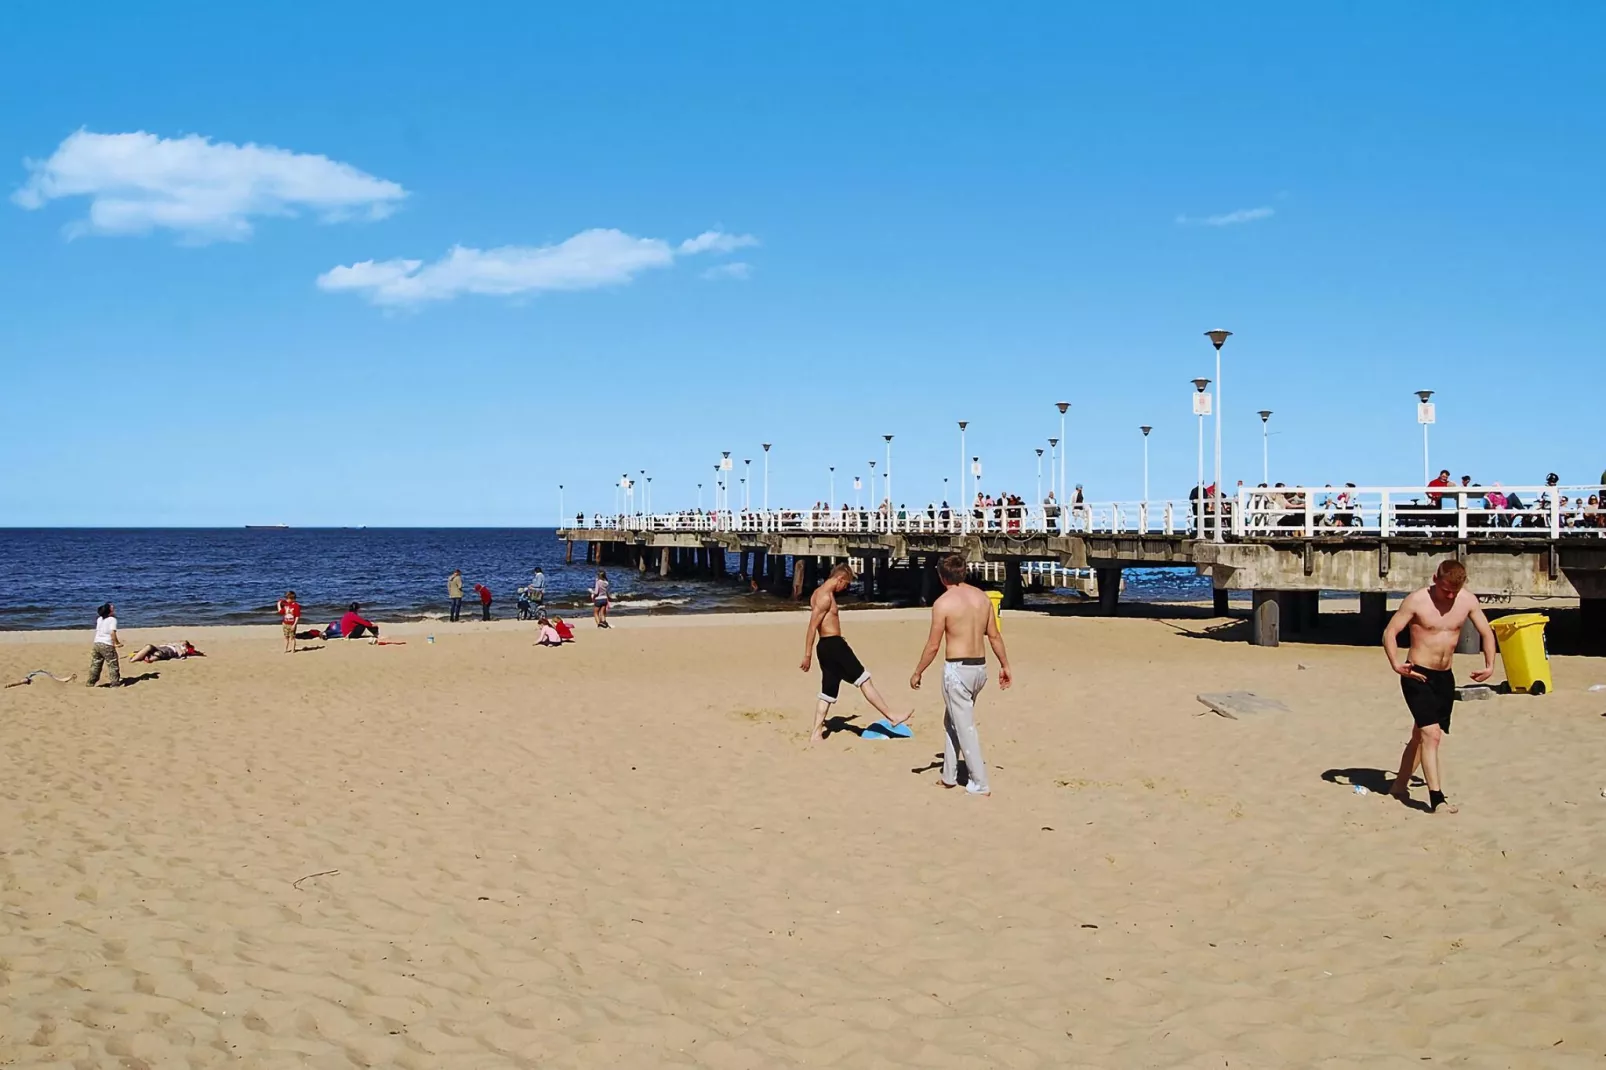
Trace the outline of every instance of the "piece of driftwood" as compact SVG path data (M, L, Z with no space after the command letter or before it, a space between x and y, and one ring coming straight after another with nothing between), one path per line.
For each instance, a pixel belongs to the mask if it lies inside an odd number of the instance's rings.
M1288 707L1278 700L1266 697L1250 691L1230 691L1226 692L1197 694L1196 699L1211 710L1224 717L1238 719L1240 715L1253 715L1267 713L1291 713Z

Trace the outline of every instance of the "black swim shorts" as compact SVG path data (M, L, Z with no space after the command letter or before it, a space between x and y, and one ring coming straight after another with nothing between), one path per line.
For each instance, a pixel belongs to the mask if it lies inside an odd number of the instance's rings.
M816 647L816 657L822 676L822 683L819 697L830 704L837 701L841 681L846 680L856 687L861 686L870 679L870 673L866 671L844 638L840 636L823 636L818 639Z
M1456 697L1456 686L1452 670L1437 670L1414 667L1415 671L1426 677L1426 682L1402 676L1401 681L1402 694L1411 712L1416 726L1421 727L1436 724L1446 733L1450 731L1451 717Z

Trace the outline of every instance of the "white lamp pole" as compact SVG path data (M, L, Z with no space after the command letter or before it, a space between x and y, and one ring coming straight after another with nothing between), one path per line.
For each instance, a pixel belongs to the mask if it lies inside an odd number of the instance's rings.
M888 434L883 436L886 442L886 478L887 498L889 506L889 515L895 516L895 506L892 499L892 486L891 482L892 462L891 445L894 435Z
M829 478L829 492L826 506L830 508L835 499L834 484L834 466L828 466Z
M721 492L723 479L721 465L716 462L714 469L716 474L713 489L714 497L713 510L716 515L721 512Z
M652 513L651 496L651 491L652 477L646 477L645 502L646 511L649 515Z
M1037 461L1036 486L1036 506L1041 507L1043 499L1042 492L1042 458L1045 451L1041 448L1036 448L1035 450Z
M559 495L559 512L558 517L559 527L563 527L565 514L564 507L564 485L558 485Z
M703 484L699 482L697 485L698 496L697 497L697 510L700 514L702 511L702 492Z
M855 500L854 507L856 512L860 509L861 505L860 493L862 486L862 478L856 475L853 480L853 486L855 493Z
M1435 392L1430 390L1420 390L1415 392L1419 399L1418 419L1423 431L1423 484L1425 488L1431 481L1429 461L1429 428L1436 420L1436 406L1429 400Z
M1143 437L1143 502L1146 507L1149 500L1149 436L1152 429L1152 425L1144 425L1139 427Z
M961 441L960 468L961 478L959 484L959 496L962 500L967 498L965 487L965 459L967 455L966 442L966 429L969 421L960 420L958 424L961 434Z
M762 443L764 454L763 462L764 466L763 509L767 513L769 509L768 497L769 493L769 455L772 443Z
M733 464L730 451L722 451L722 459L719 467L721 471L720 481L723 498L723 511L730 512L730 503L728 489L729 472L733 470Z
M750 509L751 503L750 499L751 475L751 459L744 459L743 496L743 507L744 511Z
M1260 410L1258 414L1262 420L1263 426L1263 484L1269 485L1269 417L1273 414L1271 410Z
M1054 495L1057 503L1063 508L1064 502L1060 500L1060 496L1055 484L1057 480L1057 473L1060 438L1049 438L1050 456L1049 472L1050 476L1050 493Z
M1060 451L1060 471L1059 475L1060 485L1058 498L1062 506L1066 503L1066 455L1068 451L1068 440L1066 434L1066 414L1071 404L1066 402L1057 402L1056 406L1061 416L1060 427L1060 440L1062 444Z
M1204 418L1211 413L1211 397L1206 391L1212 380L1201 378L1197 378L1192 381L1195 388L1193 399L1194 412L1198 418L1198 462L1195 513L1196 527L1195 532L1196 538L1202 538L1204 530L1204 456L1203 452L1204 432Z
M1222 498L1222 404L1220 400L1222 376L1221 369L1221 348L1227 338L1233 333L1219 328L1205 332L1216 350L1216 387L1214 428L1215 434L1214 450L1215 492L1214 496L1216 521L1215 532L1215 541L1224 542Z

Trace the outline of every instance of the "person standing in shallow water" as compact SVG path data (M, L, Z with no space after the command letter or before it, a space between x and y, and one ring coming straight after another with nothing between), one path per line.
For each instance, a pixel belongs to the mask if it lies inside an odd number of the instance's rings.
M461 571L454 568L447 581L447 589L449 601L449 619L453 622L459 622L463 598L463 581Z

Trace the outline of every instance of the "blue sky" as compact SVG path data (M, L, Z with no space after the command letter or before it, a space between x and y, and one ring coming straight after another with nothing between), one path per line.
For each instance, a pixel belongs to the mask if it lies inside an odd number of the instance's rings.
M1606 67L1598 61L1606 8L1587 4L1136 5L702 4L478 5L470 15L404 3L251 9L161 3L83 14L36 4L8 12L0 44L0 244L1 525L551 524L561 482L569 510L607 508L620 472L652 473L655 505L691 504L722 449L757 460L772 440L772 502L812 503L838 466L838 499L894 433L895 498L924 504L957 478L959 418L991 489L1034 493L1034 449L1058 431L1053 401L1071 401L1069 473L1097 501L1141 492L1141 424L1152 424L1151 496L1186 495L1196 467L1190 378L1215 374L1205 328L1226 326L1224 426L1228 479L1260 479L1260 408L1271 408L1273 480L1400 485L1420 478L1421 443L1411 390L1437 390L1433 461L1488 481L1594 480L1606 463L1600 428L1606 329Z

